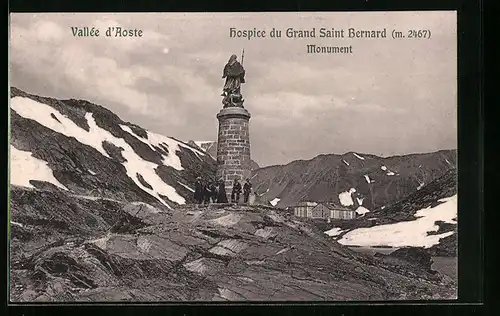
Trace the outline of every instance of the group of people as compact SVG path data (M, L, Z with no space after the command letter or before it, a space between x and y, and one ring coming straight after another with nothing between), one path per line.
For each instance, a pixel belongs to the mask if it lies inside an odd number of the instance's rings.
M213 182L203 182L201 177L197 177L195 184L194 197L197 204L224 203L228 203L224 181L221 177L217 183ZM248 178L246 180L243 186L241 184L236 178L233 183L231 194L231 203L239 203L240 199L241 193L243 193L244 203L248 203L250 194L252 189L252 186Z

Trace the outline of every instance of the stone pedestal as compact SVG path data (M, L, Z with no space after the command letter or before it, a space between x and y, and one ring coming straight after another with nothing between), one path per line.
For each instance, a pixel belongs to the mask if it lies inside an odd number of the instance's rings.
M238 179L243 186L245 179L249 177L251 172L250 140L249 137L249 122L251 115L247 110L241 107L228 107L223 109L216 115L219 122L217 149L217 179L223 178L229 202L234 179Z

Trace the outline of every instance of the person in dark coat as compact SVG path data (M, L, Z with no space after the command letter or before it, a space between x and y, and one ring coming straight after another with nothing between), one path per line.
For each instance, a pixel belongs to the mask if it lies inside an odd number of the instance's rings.
M243 187L244 202L245 204L248 203L250 192L251 194L251 190L252 186L248 178L247 178Z
M227 197L226 193L224 180L221 178L219 181L218 188L217 203L228 203Z
M210 204L210 201L212 193L211 190L210 185L209 183L205 183L204 185L203 183L203 204Z
M217 186L215 182L211 182L209 186L211 194L210 195L210 199L212 203L216 203L217 201L217 197L218 195L217 190Z
M231 196L231 202L234 203L238 203L240 199L240 195L242 190L242 187L240 183L237 179L235 179L233 185Z
M194 198L197 204L202 204L203 200L203 184L201 180L201 177L197 177L196 180L195 185Z

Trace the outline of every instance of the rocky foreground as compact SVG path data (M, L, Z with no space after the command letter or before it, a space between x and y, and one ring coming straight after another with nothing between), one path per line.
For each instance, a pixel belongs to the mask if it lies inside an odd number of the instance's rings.
M172 210L141 203L130 203L35 189L11 187L10 301L225 301L242 301L249 300L268 301L302 300L317 301L432 299L451 299L456 297L456 284L448 278L425 267L372 257L357 253L333 241L313 226L271 207L252 206L216 205L205 207L186 205Z

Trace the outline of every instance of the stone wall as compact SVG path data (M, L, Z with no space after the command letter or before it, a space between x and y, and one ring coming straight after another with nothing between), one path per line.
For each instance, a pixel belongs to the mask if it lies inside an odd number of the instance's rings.
M217 116L219 123L217 150L217 179L223 178L225 182L226 192L230 196L234 179L238 179L243 186L244 179L250 177L251 167L250 145L249 130L249 124L250 114L243 108L230 107L222 109Z

